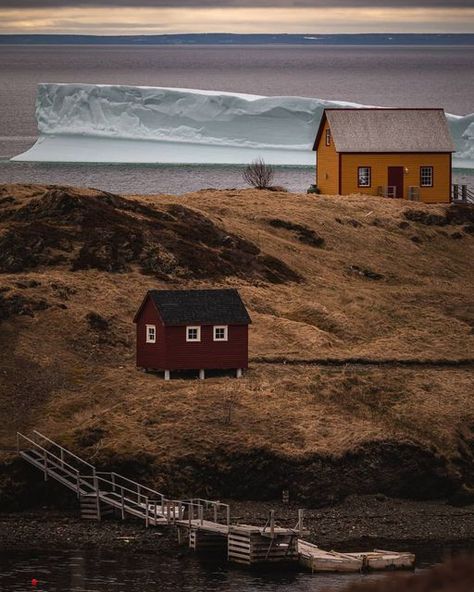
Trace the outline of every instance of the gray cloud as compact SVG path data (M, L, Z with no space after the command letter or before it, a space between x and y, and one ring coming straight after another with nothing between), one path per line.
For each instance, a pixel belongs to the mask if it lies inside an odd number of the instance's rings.
M169 8L188 7L214 7L218 8L231 7L299 7L315 8L322 7L347 7L356 8L360 7L393 8L473 8L473 0L0 0L0 8L23 9L65 7L165 7Z

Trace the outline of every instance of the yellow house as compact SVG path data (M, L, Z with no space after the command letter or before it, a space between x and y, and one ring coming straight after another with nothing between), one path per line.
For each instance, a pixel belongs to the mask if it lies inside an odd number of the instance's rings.
M326 109L323 114L313 148L317 153L316 174L316 184L321 193L344 195L358 193L415 200L427 203L445 203L451 200L452 154L455 150L443 109L424 109L350 108L344 109Z

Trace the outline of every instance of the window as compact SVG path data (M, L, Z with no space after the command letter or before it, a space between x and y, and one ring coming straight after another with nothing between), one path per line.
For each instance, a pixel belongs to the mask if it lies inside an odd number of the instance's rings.
M370 187L371 185L371 167L359 167L358 170L358 187Z
M326 128L325 141L326 146L330 146L331 144L331 131L329 128L327 130Z
M228 339L228 327L226 326L214 326L213 337L214 341L227 341Z
M423 166L421 167L420 168L420 186L423 187L433 187L433 167L431 166Z
M201 327L199 326L190 326L186 327L186 341L189 342L200 342L201 340Z
M146 325L146 343L156 343L156 326L154 325Z

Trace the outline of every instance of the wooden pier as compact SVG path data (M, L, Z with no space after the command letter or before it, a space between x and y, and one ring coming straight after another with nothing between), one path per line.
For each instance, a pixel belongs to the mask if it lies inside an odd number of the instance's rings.
M300 564L314 572L323 571L360 571L368 569L412 568L415 560L412 554L377 550L365 553L340 553L324 551L301 538L305 533L303 526L303 510L298 510L298 521L295 528L283 528L276 525L274 512L270 510L266 526L259 526L231 523L230 505L218 501L199 498L178 500L169 498L159 492L114 472L98 472L95 467L34 429L31 438L17 432L17 447L19 456L42 472L45 481L52 478L74 492L78 500L82 518L99 521L108 514L113 514L124 520L128 515L143 520L146 527L171 525L177 529L179 541L196 551L218 552L225 553L229 561L249 566L265 564Z

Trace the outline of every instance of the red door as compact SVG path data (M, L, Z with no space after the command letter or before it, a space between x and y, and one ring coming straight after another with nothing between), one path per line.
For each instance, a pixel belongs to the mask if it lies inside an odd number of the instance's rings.
M394 197L398 198L403 199L404 195L404 167L388 167L388 186L395 187L395 193Z

